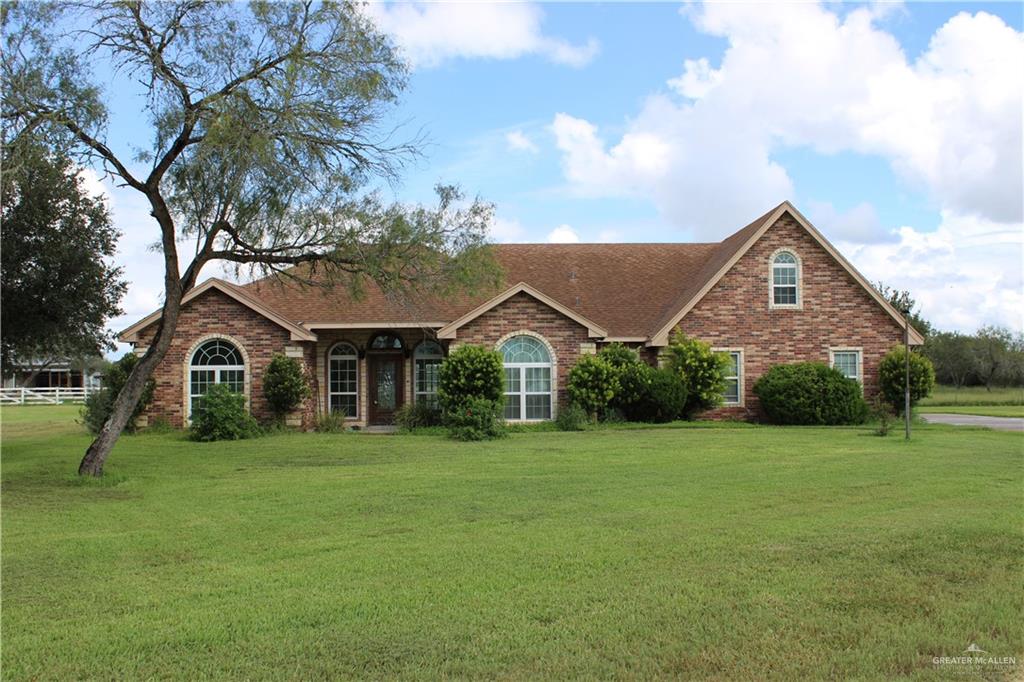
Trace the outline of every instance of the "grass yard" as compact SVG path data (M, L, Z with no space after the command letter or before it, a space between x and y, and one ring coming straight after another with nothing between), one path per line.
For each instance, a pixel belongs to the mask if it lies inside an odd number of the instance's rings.
M1024 406L1024 388L1018 387L995 387L990 391L983 386L974 386L964 387L958 390L951 386L937 385L930 396L921 401L921 406L950 405L973 406L1009 405Z
M125 436L111 458L107 479L83 482L71 475L89 439L74 423L75 407L3 409L2 535L3 679L195 679L480 678L963 679L962 671L933 665L933 656L959 656L973 642L991 656L1024 658L1024 442L1019 433L919 425L912 441L874 437L867 428L697 428L521 433L494 444L462 444L431 436L283 434L247 442L196 445L178 434ZM985 668L981 677L1011 678L1014 670Z
M916 408L916 412L924 414L933 413L979 415L1001 417L1017 417L1024 418L1024 405L950 405L946 406L940 405L925 405Z

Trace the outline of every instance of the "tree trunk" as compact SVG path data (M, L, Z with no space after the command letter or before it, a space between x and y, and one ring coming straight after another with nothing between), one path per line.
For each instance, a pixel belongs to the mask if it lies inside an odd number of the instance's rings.
M174 299L168 298L163 309L163 319L150 346L130 374L124 386L113 402L111 412L98 435L88 448L80 464L78 471L79 475L102 476L105 462L132 415L141 397L147 382L158 364L162 361L168 350L175 331L179 312L181 294Z

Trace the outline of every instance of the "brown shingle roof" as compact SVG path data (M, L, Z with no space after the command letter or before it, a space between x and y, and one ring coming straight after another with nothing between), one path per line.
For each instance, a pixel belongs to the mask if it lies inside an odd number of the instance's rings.
M505 287L475 295L443 300L400 301L389 297L371 282L366 285L364 297L355 301L343 287L327 290L267 279L243 285L241 289L284 317L306 326L322 324L405 323L414 326L452 322L507 288L522 281L608 330L609 337L647 338L662 326L724 265L776 209L772 210L720 243L536 244L503 244L494 246L496 258L505 270Z

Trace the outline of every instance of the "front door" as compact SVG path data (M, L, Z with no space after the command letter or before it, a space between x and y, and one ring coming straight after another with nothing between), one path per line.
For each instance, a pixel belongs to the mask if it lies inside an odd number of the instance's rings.
M392 424L394 413L403 403L403 356L399 354L369 355L369 424Z

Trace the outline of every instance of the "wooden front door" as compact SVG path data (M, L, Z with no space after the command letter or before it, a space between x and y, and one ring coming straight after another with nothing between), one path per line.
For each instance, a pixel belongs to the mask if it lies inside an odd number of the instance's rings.
M374 354L369 356L369 424L392 424L394 413L404 403L404 392L403 369L404 359L401 354Z

